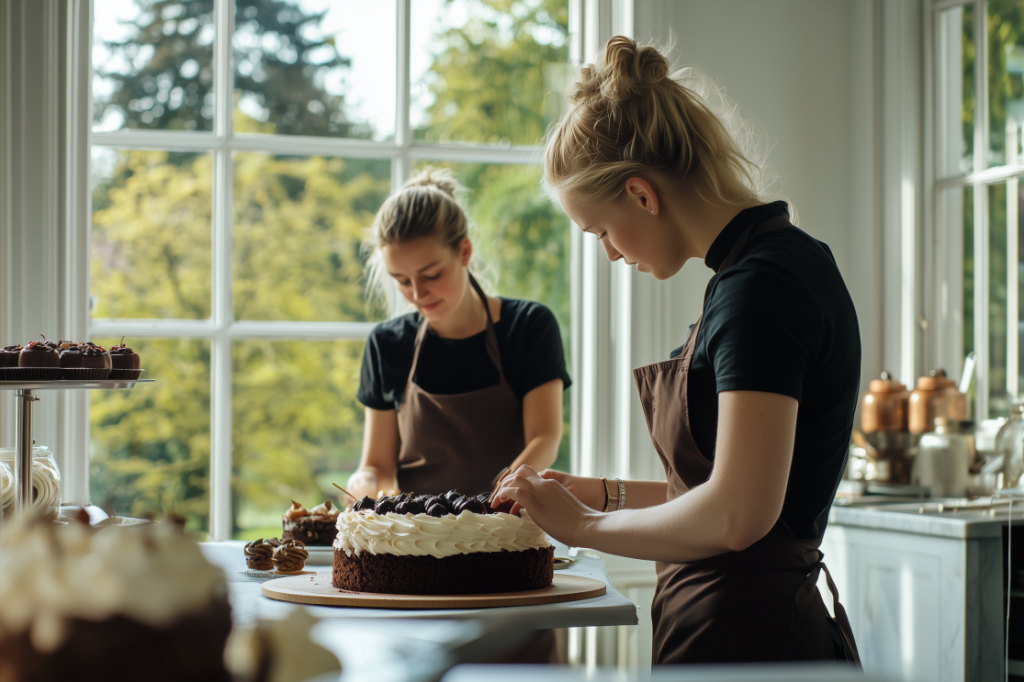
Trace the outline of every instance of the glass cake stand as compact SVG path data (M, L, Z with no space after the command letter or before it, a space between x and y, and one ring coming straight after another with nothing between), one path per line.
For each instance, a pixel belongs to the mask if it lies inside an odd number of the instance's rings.
M19 517L28 507L32 498L32 475L31 470L32 442L32 403L39 400L35 393L42 390L99 389L131 389L135 384L154 383L153 379L133 380L64 380L42 381L0 381L0 390L16 391L17 399L17 423L14 477L15 491L15 499L14 514Z

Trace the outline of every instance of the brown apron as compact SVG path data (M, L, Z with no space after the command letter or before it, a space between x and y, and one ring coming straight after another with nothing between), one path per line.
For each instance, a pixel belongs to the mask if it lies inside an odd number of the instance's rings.
M819 540L797 540L781 517L765 537L744 550L686 563L657 562L658 584L652 607L654 629L653 660L658 664L682 663L743 662L844 659L859 665L859 658L849 622L835 586L822 560ZM652 440L668 478L668 499L673 499L708 480L714 464L702 455L692 436L688 406L688 375L700 326L700 319L690 332L680 358L635 369L634 373ZM764 232L792 227L786 216L779 216L748 227L731 250L718 272L732 266L749 239ZM836 620L830 618L816 585L820 570L824 569L832 595Z
M412 365L397 419L401 443L399 452L397 482L402 491L436 495L454 489L465 494L477 494L490 491L496 476L522 453L525 443L521 402L507 382L502 363L495 329L486 295L471 275L471 284L483 303L487 315L486 348L499 373L499 383L495 386L459 394L443 395L426 393L416 382L416 373L424 341L428 332L428 321L423 318L417 334Z

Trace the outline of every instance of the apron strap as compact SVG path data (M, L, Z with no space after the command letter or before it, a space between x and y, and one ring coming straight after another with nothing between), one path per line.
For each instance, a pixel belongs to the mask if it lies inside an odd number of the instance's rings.
M499 384L507 384L500 355L500 351L497 340L496 332L487 297L479 284L472 274L469 274L469 282L483 303L487 318L486 337L486 346L488 354L498 371L499 375ZM409 385L414 381L421 354L423 343L426 338L429 328L428 320L422 316L415 340L413 359L403 396L408 392Z
M814 550L818 556L817 561L812 564L809 571L794 596L791 624L791 632L796 633L803 617L815 596L817 589L817 581L821 571L824 570L828 586L833 598L834 619L838 627L844 646L844 650L848 660L860 666L860 659L848 616L839 598L838 590L826 565L823 561L823 553L818 550Z

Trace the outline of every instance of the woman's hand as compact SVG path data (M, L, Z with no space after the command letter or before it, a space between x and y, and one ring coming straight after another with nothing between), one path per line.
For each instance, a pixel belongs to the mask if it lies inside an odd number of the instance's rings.
M548 469L539 474L542 478L559 482L581 502L592 509L600 512L604 510L607 500L607 492L604 482L597 478L578 476L554 470Z
M595 514L594 510L582 502L559 481L554 478L543 477L528 465L523 465L505 478L495 496L495 500L509 499L515 502L512 510L525 509L531 519L552 537L570 546L577 546L585 544L587 526Z

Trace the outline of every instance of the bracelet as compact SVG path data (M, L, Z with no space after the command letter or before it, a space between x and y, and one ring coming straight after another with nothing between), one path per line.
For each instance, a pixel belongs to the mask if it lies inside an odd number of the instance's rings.
M605 513L613 511L619 508L619 501L618 488L609 487L608 482L605 477L601 477L605 487L606 499L604 510ZM615 493L613 496L613 490Z
M617 510L621 510L625 508L626 496L625 483L621 479L617 478L615 480L617 484L618 490L618 503Z

